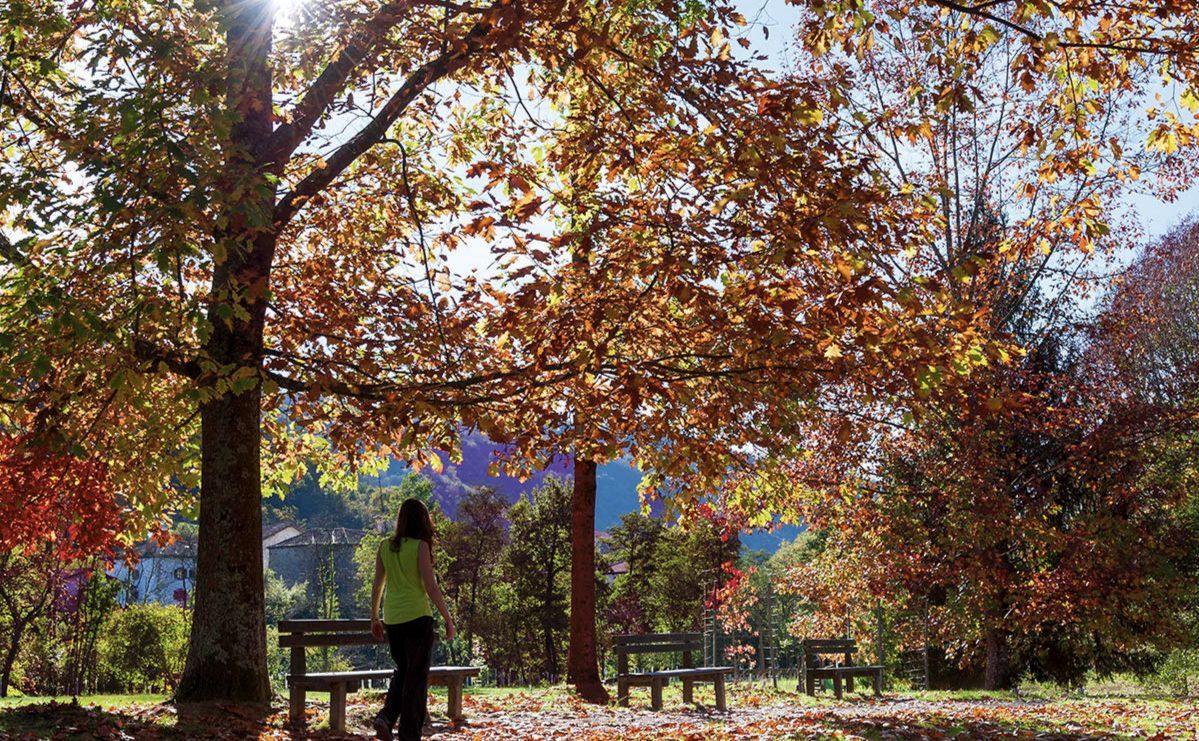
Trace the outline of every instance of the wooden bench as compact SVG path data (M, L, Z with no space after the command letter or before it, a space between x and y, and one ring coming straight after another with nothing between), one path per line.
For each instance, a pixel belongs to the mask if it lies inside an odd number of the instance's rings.
M370 631L370 621L366 619L338 620L301 620L281 620L278 625L280 647L290 648L290 662L288 680L290 702L289 719L293 727L303 726L306 691L328 691L330 695L329 727L332 732L344 733L346 695L360 689L365 681L390 679L395 669L315 673L307 673L305 649L311 647L362 645L386 643L375 638ZM479 676L480 667L435 666L430 668L429 686L446 686L448 691L448 716L455 721L462 720L462 693L465 679Z
M702 633L668 633L664 634L619 635L614 637L614 651L617 657L618 667L617 683L619 704L627 708L629 701L629 688L633 686L648 686L651 690L651 703L654 710L661 710L663 705L662 694L663 687L672 677L682 681L684 702L693 703L693 685L703 682L714 682L717 709L726 712L725 676L733 672L732 666L707 667L693 667L692 652L703 650ZM629 656L636 654L660 654L665 653L682 653L682 668L635 673L629 671Z
M847 691L852 692L854 688L853 681L855 677L873 677L874 696L881 696L884 665L854 665L852 656L857 647L852 639L810 639L802 642L803 656L802 667L804 688L808 695L815 695L815 684L817 679L832 678L836 698L841 700L843 681ZM820 656L831 654L843 657L843 663L820 665Z

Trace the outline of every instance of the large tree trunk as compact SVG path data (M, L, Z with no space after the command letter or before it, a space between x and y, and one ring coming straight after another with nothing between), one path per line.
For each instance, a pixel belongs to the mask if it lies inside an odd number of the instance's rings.
M271 132L272 90L269 55L274 3L269 0L228 2L222 11L228 52L228 104L237 114L226 155L226 230L215 236L214 271L208 318L212 330L204 349L219 370L204 380L209 398L201 407L201 483L197 571L190 643L186 666L176 696L179 701L223 700L255 704L269 704L270 692L266 660L263 568L261 550L261 493L260 466L261 376L266 303L276 238L271 221L276 199L273 185L263 176Z
M261 496L259 472L260 389L256 388L234 396L225 396L205 405L202 411L202 475L196 586L188 659L176 698L182 701L220 699L263 704L271 699L266 664L263 569L261 555Z
M607 703L609 696L600 679L598 670L596 624L595 536L596 478L597 465L594 460L574 459L574 473L572 503L572 553L570 629L568 656L568 676L582 698L590 702Z
M986 690L1003 690L1010 689L1012 685L1012 678L1008 634L1003 630L996 628L988 628L985 633L986 653L986 664L984 684Z

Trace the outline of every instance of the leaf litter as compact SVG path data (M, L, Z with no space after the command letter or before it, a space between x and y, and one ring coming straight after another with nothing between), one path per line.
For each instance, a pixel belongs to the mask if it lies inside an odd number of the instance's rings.
M1046 701L949 700L930 701L898 698L813 705L778 695L765 698L749 694L726 714L701 706L668 705L661 713L635 703L629 708L589 705L575 697L532 693L464 698L466 721L452 724L434 699L425 737L440 741L489 741L493 739L528 739L532 741L645 741L652 738L685 741L754 741L770 739L985 740L1080 741L1086 739L1199 739L1199 708L1190 702L1085 699ZM305 712L308 730L294 731L288 727L286 705L274 706L266 713L254 713L238 706L218 704L180 710L169 704L101 708L71 703L40 703L0 711L0 739L13 741L95 739L110 741L199 738L220 739L373 739L370 724L379 705L378 698L357 696L347 706L347 733L337 734L323 729L328 717L324 702L310 702Z

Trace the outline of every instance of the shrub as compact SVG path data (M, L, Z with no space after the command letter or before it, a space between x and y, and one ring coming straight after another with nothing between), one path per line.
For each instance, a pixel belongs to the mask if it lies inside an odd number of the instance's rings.
M297 617L308 609L307 600L308 582L301 582L289 587L274 569L268 568L265 573L264 590L266 624L270 626L276 625L280 620Z
M286 680L290 667L290 648L283 648L278 645L279 633L276 624L267 624L266 629L266 636L268 671L269 679L273 689L280 692L286 685Z
M100 683L105 690L117 692L165 692L174 690L186 657L189 615L183 608L171 605L146 604L129 606L113 612L101 630L99 647Z
M1192 696L1199 692L1199 649L1180 648L1169 652L1154 674L1149 676L1144 683L1150 688L1168 694L1180 696Z

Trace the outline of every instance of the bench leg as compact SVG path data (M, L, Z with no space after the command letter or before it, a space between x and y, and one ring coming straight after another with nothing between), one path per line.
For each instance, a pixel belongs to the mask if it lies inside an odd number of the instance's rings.
M843 696L842 685L842 676L838 673L833 676L834 691L836 699L841 700Z
M651 705L653 710L657 711L663 709L663 682L659 679L654 679L651 684Z
M725 712L727 709L725 686L725 676L719 673L715 678L714 683L716 707L720 712Z
M693 704L693 681L685 679L683 681L683 699L685 704Z
M447 683L447 714L450 720L454 722L460 722L463 718L462 705L463 685L463 681L461 677L451 677Z
M853 675L848 675L846 678L846 691L850 693L854 692L854 679Z
M618 704L623 707L629 707L629 686L623 679L618 679L617 684L617 696Z
M289 719L290 725L294 728L301 728L306 724L305 711L306 689L293 683L289 689L290 704L289 713Z
M346 685L342 683L332 685L330 690L329 713L329 727L332 732L340 733L344 733L345 729Z
M873 688L875 697L880 697L882 694L882 682L883 678L881 669L875 672L873 679Z
M805 676L806 694L813 697L815 693L815 676L808 672Z

